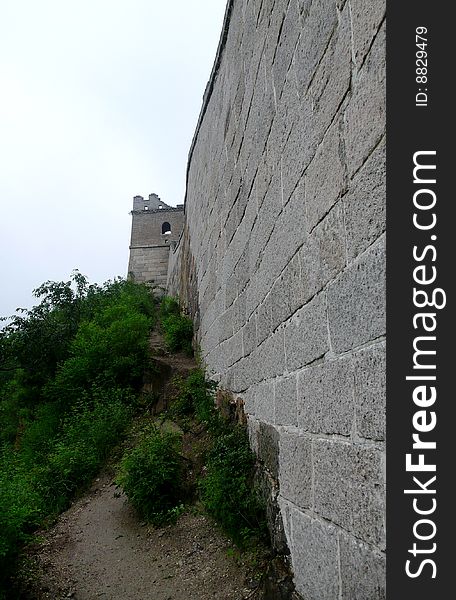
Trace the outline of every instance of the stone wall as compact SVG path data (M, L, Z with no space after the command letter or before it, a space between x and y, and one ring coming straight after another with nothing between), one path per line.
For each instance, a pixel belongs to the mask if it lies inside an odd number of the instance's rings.
M231 0L228 7L218 52L189 156L184 233L169 265L169 292L179 294L196 321L197 337L205 364L212 375L245 402L251 440L268 477L270 501L281 509L273 527L283 529L290 553L297 591L307 600L376 600L384 598L385 532L385 476L384 472L385 404L385 33L383 0Z

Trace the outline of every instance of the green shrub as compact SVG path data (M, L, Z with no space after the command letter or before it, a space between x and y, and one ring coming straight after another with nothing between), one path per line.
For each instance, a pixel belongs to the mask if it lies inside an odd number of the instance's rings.
M49 509L56 514L64 509L77 489L88 482L96 475L112 447L118 442L130 419L132 411L129 406L130 396L126 391L115 390L95 390L91 404L87 397L77 406L65 420L61 433L56 441L45 466L40 475L42 491Z
M76 271L68 282L47 282L34 291L41 303L12 317L9 324L0 331L0 463L0 588L5 589L8 577L13 574L15 558L22 544L36 527L44 524L69 504L74 493L92 479L130 421L135 401L130 391L141 384L145 367L149 361L149 332L157 312L156 301L147 286L119 279L100 285L89 285L85 277Z
M16 454L13 450L5 448L0 456L0 598L10 595L2 596L2 591L7 590L10 577L14 571L16 558L21 545L29 540L34 529L38 526L42 519L44 509L42 499L25 465L18 460Z
M163 319L171 315L180 315L180 309L179 302L177 298L168 296L164 296L161 301L160 308L160 319Z
M168 349L172 352L182 351L190 355L193 354L192 344L193 334L193 323L191 319L180 313L180 309L178 299L173 297L166 296L161 300L160 311L160 323L163 331L165 343Z
M172 352L182 351L190 355L192 354L193 323L191 319L183 315L171 315L164 318L161 323L164 334L165 343L168 349Z
M200 369L195 369L189 374L187 378L179 378L175 380L178 390L177 395L171 407L171 412L177 416L185 416L194 415L198 421L203 422L212 429L218 426L221 418L215 406L214 397L214 392L217 386L215 382L206 380L204 372Z
M252 484L254 471L255 458L249 446L247 434L245 429L238 426L228 432L217 437L209 454L206 475L200 482L199 487L202 501L206 509L221 525L226 532L241 546L245 545L249 540L264 533L265 527L264 508Z
M156 525L160 525L169 521L179 512L177 508L181 505L183 497L182 472L183 460L180 454L181 446L181 438L179 434L161 431L153 427L139 443L135 448L128 452L122 461L118 482L125 492L132 504L141 516Z

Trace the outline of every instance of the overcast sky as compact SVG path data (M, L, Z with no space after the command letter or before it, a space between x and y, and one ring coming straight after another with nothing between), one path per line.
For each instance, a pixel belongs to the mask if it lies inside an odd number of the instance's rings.
M11 314L17 308L33 304L31 290L46 280L66 280L75 267L95 283L127 272L132 197L156 192L165 202L174 205L183 202L187 156L220 35L226 0L11 0L0 1L0 316Z

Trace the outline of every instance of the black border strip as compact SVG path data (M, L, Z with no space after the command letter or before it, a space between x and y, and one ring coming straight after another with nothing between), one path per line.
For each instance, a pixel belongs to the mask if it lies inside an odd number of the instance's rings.
M453 103L449 86L453 83L452 48L455 37L451 3L425 2L421 0L389 0L387 6L387 395L387 598L401 600L444 599L454 596L452 574L455 553L453 547L456 500L452 489L455 451L453 441L456 437L452 415L454 398L450 377L451 369L455 370L451 341L454 328L450 289L453 277L453 224L450 211L456 203L450 180L453 170ZM411 454L410 463L417 464L421 459L427 467L435 465L436 471L406 471L406 454ZM432 292L438 289L434 304L442 304L446 293L446 307L416 306L426 301L423 293L413 297L413 288L427 293L432 306ZM420 435L420 440L436 443L436 448L413 449L413 433ZM435 227L422 230L412 222L415 212L418 225L429 226L435 213ZM416 32L419 27L425 40L426 45L417 46ZM418 204L432 203L435 195L435 205L426 211L413 205ZM434 416L438 421L427 433L416 430L432 423ZM435 267L435 282L423 284L416 281L431 278ZM414 156L417 164L437 167L419 169L414 173ZM407 376L433 377L437 379L407 380ZM416 348L431 351L436 354L416 354ZM436 389L437 399L431 404L432 388ZM434 317L416 317L420 313L432 313ZM424 321L428 327L435 331L425 331ZM415 391L420 386L424 396ZM403 492L415 488L414 494ZM425 58L425 65L416 61Z

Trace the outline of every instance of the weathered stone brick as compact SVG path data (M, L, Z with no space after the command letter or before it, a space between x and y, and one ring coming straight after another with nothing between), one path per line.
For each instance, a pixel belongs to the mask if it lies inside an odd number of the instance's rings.
M303 100L300 105L299 116L292 128L283 150L280 160L281 199L284 206L291 197L291 195L315 153L318 143L316 136L312 133L315 125L314 115L314 108L311 100Z
M233 310L234 309L230 308L221 315L220 320L220 338L219 338L221 342L229 338L233 335Z
M263 461L265 467L275 479L278 479L279 467L279 440L280 438L279 433L276 428L272 425L267 424L260 421L260 424L258 434L258 456L261 461Z
M342 102L350 87L351 77L351 58L350 51L351 39L350 12L348 4L342 12L339 18L338 24L332 36L329 44L312 80L308 95L314 108L314 119L312 133L318 144L341 106Z
M307 224L303 184L298 184L289 201L283 209L275 223L274 228L262 254L260 268L266 269L272 281L276 279L282 272L303 242L306 237Z
M254 386L253 390L255 407L255 414L256 418L263 422L274 424L274 383L270 379L269 381L260 383Z
M339 597L338 546L336 529L330 525L315 520L295 509L291 509L291 526L292 536L291 549L293 570L295 575L296 590L307 600L334 600Z
M303 24L300 39L295 54L298 91L301 97L304 95L311 81L318 63L322 57L330 37L337 22L336 4L333 0L317 0L312 2L307 12L307 7L305 7L306 14Z
M336 279L329 287L327 292L328 302L329 328L333 350L338 353L348 350L385 334L385 254L384 239L382 238Z
M282 209L282 205L280 197L280 181L276 174L271 182L262 205L262 208L253 227L249 242L249 273L251 274L256 271L261 261L261 254L273 229L278 216Z
M352 26L353 28L353 57L355 64L359 67L362 63L371 44L374 37L378 30L380 24L385 16L386 4L385 0L379 0L375 2L365 2L362 0L350 0Z
M297 254L288 264L281 275L276 281L273 286L270 295L272 310L272 325L273 329L277 328L280 324L284 322L299 308L304 304L304 292L301 279L301 273L300 260Z
M272 330L272 305L270 300L268 296L258 308L256 315L257 323L257 341L260 345L270 334Z
M360 436L377 440L385 440L386 400L386 368L385 345L379 344L355 354L354 360L355 366L355 394L357 430Z
M275 424L280 425L297 426L297 387L296 376L293 375L288 377L283 377L275 380Z
M330 209L342 194L346 186L345 167L343 160L341 145L342 141L340 135L340 124L337 120L327 132L314 158L307 169L305 175L305 194L308 228L312 230L315 226Z
M280 98L284 84L288 69L290 65L299 36L300 32L300 28L298 8L296 2L289 2L287 12L281 29L272 69L275 89L276 97Z
M302 435L287 433L283 433L280 438L279 471L280 494L285 498L301 508L310 508L312 501L312 473L311 450L311 439Z
M246 318L245 314L246 310L246 292L244 291L237 297L233 305L233 328L234 332L239 331L241 327L245 324Z
M346 110L345 117L345 143L349 176L357 171L370 154L373 148L377 145L385 130L385 28L382 27L377 36L366 60L354 83L352 96Z
M283 349L284 339L284 329L279 329L272 335L251 355L255 357L256 366L255 367L262 377L264 379L276 376L283 373L285 369L285 358Z
M345 234L342 208L338 203L330 212L315 228L302 247L299 252L301 264L302 294L305 301L317 293L342 270L346 263Z
M374 552L371 548L348 536L341 534L339 539L340 547L340 558L342 593L342 599L353 600L386 600L385 556L377 552Z
M353 445L347 442L328 440L316 440L314 444L313 458L315 495L314 500L314 510L323 517L341 526L364 541L380 545L384 542L384 488L382 480L382 457L380 452L376 449Z
M227 340L227 346L226 350L227 354L227 365L231 366L243 357L242 331L238 331L234 336Z
M320 294L314 298L294 315L284 328L285 342L286 363L288 371L293 371L321 357L328 351L329 347L326 310L326 300L324 294Z
M308 432L333 434L350 435L352 428L354 416L354 383L352 359L350 357L333 361L325 361L321 364L304 370L298 376L298 426Z
M256 317L254 314L246 323L243 329L243 339L244 351L245 355L249 355L257 346L257 336Z
M385 229L386 211L386 181L385 142L383 141L373 153L353 179L348 193L344 196L343 200L345 215L345 224L347 235L347 253L349 259L353 259L378 238Z

